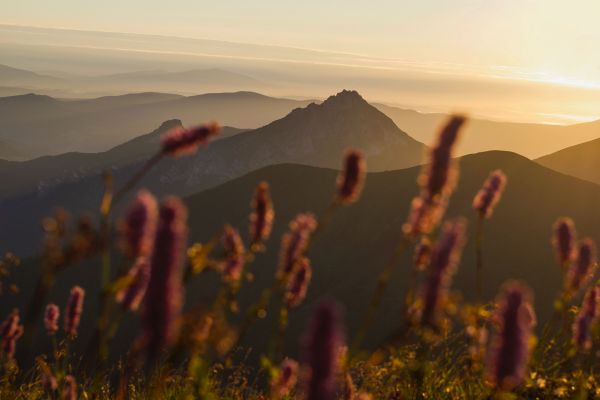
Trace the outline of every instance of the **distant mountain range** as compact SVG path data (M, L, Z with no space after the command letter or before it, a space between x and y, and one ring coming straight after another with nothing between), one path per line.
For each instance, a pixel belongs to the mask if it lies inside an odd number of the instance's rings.
M386 116L366 102L356 91L343 91L319 105L311 104L304 108L296 109L286 116L263 127L227 137L217 141L195 155L179 159L163 159L145 178L142 183L160 195L168 193L187 194L217 185L264 166L286 163L295 163L332 168L340 168L345 151L350 148L359 148L365 153L369 170L375 171L399 169L419 164L426 147L402 131ZM54 208L63 206L76 211L95 210L102 189L99 173L102 169L112 168L117 183L121 184L138 170L142 161L138 157L148 153L150 146L157 150L159 132L166 130L166 124L161 129L145 137L115 148L103 154L69 154L17 163L0 163L0 185L4 180L8 189L4 191L4 200L0 206L0 224L14 228L4 243L15 251L29 254L33 248L25 238L32 238L31 228ZM20 215L23 210L29 210L26 216ZM27 191L30 184L35 187Z
M3 152L0 145L0 158L17 160L76 151L81 152L95 152L104 151L136 137L142 132L150 132L166 120L179 119L187 125L216 120L224 125L242 128L256 128L284 116L295 108L305 106L311 102L272 98L251 92L208 94L188 97L159 93L141 93L81 100L61 100L46 96L32 94L0 98L0 142L5 141L20 149L19 156L9 152Z
M188 94L218 91L253 90L263 90L269 88L270 84L246 75L218 68L196 69L181 71L145 70L106 75L90 76L54 73L37 73L0 64L0 86L17 87L25 87L45 91L59 90L72 95L68 97L73 97L80 93L92 92L113 93L122 93L142 91L165 91Z
M464 216L468 218L468 240L453 288L460 289L467 299L473 300L475 283L474 214L471 208L472 198L490 171L499 167L507 173L508 181L506 191L493 216L485 225L484 254L485 299L489 300L496 294L501 283L510 278L524 279L535 291L535 310L541 322L547 320L552 310L552 300L561 288L561 271L554 258L550 242L551 226L557 217L567 215L574 218L581 236L600 237L600 186L555 172L513 153L501 152L488 152L462 157L460 161L461 177L447 213L448 217ZM324 297L335 298L345 304L348 332L355 332L361 315L373 290L377 276L395 246L412 197L419 191L415 183L420 167L401 170L368 174L364 192L359 202L339 210L328 225L319 235L309 253L314 271L306 302L293 312L287 341L289 354L295 354L299 336L314 305ZM270 284L276 264L281 234L286 230L288 221L298 212L311 211L322 217L333 196L337 172L330 169L285 164L265 167L206 191L185 198L190 211L190 241L207 241L226 223L232 223L246 236L250 197L257 183L264 179L270 183L276 214L276 221L266 254L258 256L251 268L256 280L246 284L240 293L241 307L257 300L261 290ZM412 256L408 251L398 264L367 344L373 346L399 326ZM98 293L99 262L92 260L62 272L49 299L63 305L71 285L80 284L91 293ZM31 293L32 285L40 270L36 262L31 260L15 271L17 283L22 290L18 296L7 297L0 307L4 314ZM215 293L217 278L211 273L196 277L186 291L186 303L191 307L202 302L210 302ZM274 322L270 317L256 324L247 340L257 352L264 347ZM114 345L127 348L136 318L129 316ZM91 312L83 314L82 329L78 346L86 343L93 325ZM97 296L91 295L86 298L86 309L93 310L97 305ZM1 234L6 237L12 230L2 229Z
M168 119L180 119L187 125L215 119L226 125L247 129L257 128L285 115L294 109L308 105L311 101L269 97L252 92L216 93L187 97L175 94L144 92L82 100L69 100L40 95L29 94L0 98L0 159L21 160L73 151L86 152L104 151L133 138L141 132L149 132ZM464 140L457 150L460 155L491 150L503 150L516 152L530 158L536 158L576 144L600 137L600 121L563 126L553 125L504 122L471 118L464 131ZM373 105L392 119L396 125L419 141L429 143L439 126L449 115L440 113L425 113L393 107L382 104ZM187 76L197 74L193 71L168 75L175 79L185 81ZM165 72L146 72L144 76L161 75ZM119 79L125 79L131 74L118 74ZM212 70L211 74L219 75L219 71Z
M181 120L170 120L163 123L159 128L152 132L138 137L104 152L94 153L67 153L54 156L44 156L28 161L6 161L0 160L0 185L3 189L0 199L29 192L33 190L44 191L44 187L50 187L69 182L76 182L90 175L97 175L106 170L111 171L148 159L156 153L160 146L160 136L174 127L182 126ZM229 127L224 127L218 139L225 139L245 130Z
M524 123L518 123L470 118L463 131L462 141L458 147L458 153L462 155L484 151L497 150L512 151L530 158L536 158L572 145L600 137L600 120L586 123L581 123L570 125L559 125ZM373 104L381 111L387 115L400 127L416 139L425 143L429 143L440 125L448 118L448 114L436 113L421 113L416 111L397 108L381 104Z

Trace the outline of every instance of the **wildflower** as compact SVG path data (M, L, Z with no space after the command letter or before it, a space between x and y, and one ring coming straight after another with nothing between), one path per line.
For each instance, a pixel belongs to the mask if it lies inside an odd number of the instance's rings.
M20 323L19 311L15 308L9 315L6 319L0 326L0 334L2 341L2 348L3 352L8 358L12 358L15 352L16 348L16 343L18 339L22 336L23 332L23 327Z
M279 260L279 265L277 273L278 279L283 280L289 276L293 269L296 263L305 252L309 245L311 235L315 230L317 226L317 222L314 216L308 212L303 214L299 214L289 223L289 231L283 235Z
M58 331L59 327L58 322L60 314L59 306L51 303L46 306L44 317L44 325L48 335L54 335Z
M53 374L50 368L47 364L43 357L38 357L36 360L38 366L41 371L41 375L42 385L44 389L49 392L52 392L56 390L58 386L58 383L56 378Z
M304 256L297 264L293 271L287 285L285 296L286 303L290 307L296 307L304 300L312 274L312 269L309 260Z
M430 262L432 247L431 241L427 237L423 237L417 245L415 249L414 256L414 263L416 268L421 271L425 270L429 263Z
M241 278L245 263L245 258L243 255L239 255L233 254L225 259L221 264L222 272L226 281L237 281Z
M435 246L432 252L428 276L422 294L422 301L423 307L421 313L421 322L426 325L433 325L438 313L442 309L447 296L447 292L459 261L465 241L465 223L461 220L451 222L447 222L444 226L442 234Z
M575 256L575 252L576 234L575 225L572 219L568 218L559 218L554 225L553 245L554 245L558 261L562 268L567 268Z
M519 385L522 381L525 375L530 353L529 343L535 323L535 315L532 307L530 290L524 285L514 282L510 282L504 285L498 301L499 308L496 313L496 319L499 325L491 341L490 354L486 368L487 378L492 385L502 390L510 390Z
M581 310L576 317L572 327L573 335L573 342L579 349L588 350L592 347L592 327L597 321L600 314L600 288L598 285L594 285L589 289L584 298Z
M152 255L150 279L148 284L143 319L146 343L149 354L153 357L172 344L176 337L178 329L177 324L181 310L183 289L181 284L182 276L182 268L187 237L187 210L181 201L174 197L169 197L160 205L159 220L155 241L157 244Z
M69 299L65 308L64 329L67 334L72 337L76 336L78 327L80 322L83 309L83 304L85 293L84 289L78 286L74 286L71 290Z
M65 400L77 400L77 383L75 377L71 375L67 375L64 379L64 387L62 395L62 399Z
M117 292L116 299L125 310L136 311L144 298L150 277L150 267L147 258L143 257L139 257L127 273L131 281L128 285Z
M278 374L271 387L273 398L282 398L288 395L294 388L297 382L298 370L298 363L292 359L286 358L282 362L278 370Z
M130 206L124 219L121 225L121 232L123 239L123 246L127 255L133 259L142 256L146 257L150 255L153 246L158 214L158 209L156 201L153 195L147 191L141 190L137 195Z
M445 212L447 205L447 200L445 197L427 198L422 194L412 199L410 207L411 207L407 221L402 228L405 235L409 237L413 238L419 235L426 235L431 233L438 224Z
M252 202L252 212L250 216L250 228L251 244L254 246L259 246L269 238L272 228L274 217L273 205L269 193L269 185L265 182L261 182L257 187Z
M221 127L216 123L210 123L191 128L177 127L163 135L161 139L162 149L162 153L169 156L176 157L193 153L201 146L207 143L210 138L220 133Z
M479 214L481 218L490 218L493 212L495 206L499 201L506 184L506 175L500 170L492 171L483 186L476 195L473 201L473 209Z
M326 302L318 306L312 319L308 333L305 339L305 360L308 370L308 374L304 399L309 400L326 400L335 398L337 387L337 378L339 374L339 349L343 344L343 335L340 325L339 312L335 304Z
M366 172L366 163L363 153L357 150L351 150L346 154L344 162L344 167L337 179L337 200L339 203L346 204L354 202L358 199L363 186Z
M430 149L429 158L429 164L425 166L419 180L420 185L426 194L427 198L432 199L440 195L444 196L450 194L454 188L457 176L456 166L452 162L453 151L461 126L465 123L465 118L461 116L453 116L439 133L436 142Z
M587 238L581 241L575 262L570 266L566 276L565 282L566 288L568 293L574 293L587 284L593 274L593 270L596 264L595 247L594 243L591 239Z
M244 254L245 250L243 242L240 236L238 231L230 225L226 224L224 228L223 234L221 240L222 245L227 255L239 255Z

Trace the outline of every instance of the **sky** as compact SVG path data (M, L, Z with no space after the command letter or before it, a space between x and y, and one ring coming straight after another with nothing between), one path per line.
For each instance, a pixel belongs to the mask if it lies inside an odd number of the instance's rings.
M88 0L18 1L0 0L2 4L1 24L114 32L123 32L225 41L323 51L326 62L353 66L357 63L375 69L416 69L462 77L506 79L548 83L595 90L600 88L600 53L596 50L600 39L600 2L593 0L560 1L556 0L436 0L409 1L319 0L290 1L286 0L223 0L219 1L177 0L166 1L146 0L105 0L101 2ZM261 50L261 57L282 60L289 55L280 48L273 47L270 55ZM316 64L323 59L313 53L311 60ZM590 110L586 109L578 113L586 116ZM334 54L344 53L338 60Z

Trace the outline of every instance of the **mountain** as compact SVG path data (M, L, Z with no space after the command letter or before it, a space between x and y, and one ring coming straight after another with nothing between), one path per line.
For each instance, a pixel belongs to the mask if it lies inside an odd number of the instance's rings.
M345 151L350 148L363 149L367 158L368 168L372 171L397 169L415 165L421 162L425 147L397 128L391 120L366 102L356 91L343 91L319 105L313 104L293 111L286 116L263 127L219 140L194 155L177 159L163 158L143 179L141 183L160 195L171 193L184 195L215 186L265 166L286 163L300 163L319 167L340 168ZM14 176L27 176L32 169L39 177L45 174L45 165L54 164L58 167L48 167L48 173L60 172L61 180L52 179L46 174L46 180L37 180L36 191L4 199L0 205L0 223L12 233L4 237L0 232L0 244L4 238L6 245L21 254L30 254L32 250L30 239L41 233L30 229L55 208L63 206L78 211L96 209L102 191L101 178L98 174L88 174L82 177L69 171L72 165L94 165L110 156L88 156L79 154L66 157L60 156L52 160L31 161L21 165L37 167L19 172L18 168L3 175L14 187L25 188ZM131 163L113 171L116 186L121 185L141 168L143 161L135 162L132 157ZM30 209L26 216L22 216L21 211ZM84 161L88 157L95 161ZM123 151L126 158L129 151Z
M170 120L165 122L157 129L150 133L138 137L104 152L94 153L67 153L55 156L45 156L23 162L11 161L0 162L0 185L3 189L0 199L18 195L34 190L43 191L45 187L57 186L66 182L77 182L87 176L100 174L106 170L115 170L124 166L146 160L155 154L160 146L160 136L174 127L182 126L181 120ZM225 126L219 138L231 137L244 130Z
M536 158L572 145L600 137L600 120L586 123L581 123L570 125L559 125L505 122L488 120L476 118L470 118L463 131L463 139L458 149L459 154L469 154L483 151L496 150L512 151L530 158ZM381 104L374 104L378 109L386 114L402 129L409 133L416 139L425 143L429 143L439 126L448 118L448 114L436 113L425 113L393 107Z
M563 149L536 159L538 163L552 169L566 174L600 184L600 138ZM598 133L600 136L600 128Z
M496 151L465 156L459 159L461 176L447 213L448 217L464 216L468 218L468 240L453 287L460 290L467 299L473 300L475 291L475 217L471 207L472 199L491 169L501 168L508 176L507 188L491 219L486 221L483 245L485 300L491 300L505 280L515 278L525 280L535 291L535 309L541 324L550 316L554 297L561 288L561 271L554 258L550 242L551 227L556 218L565 215L573 217L581 236L600 237L600 186L552 171L516 154ZM295 354L299 336L314 305L325 297L334 298L345 304L348 333L353 333L373 291L377 277L399 240L400 227L405 220L411 198L418 193L416 182L420 167L368 174L363 194L357 203L338 210L319 234L309 252L313 267L313 275L306 302L291 313L287 345L291 355ZM330 169L285 164L265 167L211 189L187 197L185 201L189 208L190 242L206 242L226 223L232 223L246 238L250 198L257 183L264 179L269 182L275 207L275 225L265 254L258 254L250 269L254 276L254 282L244 284L239 296L242 307L257 300L262 289L270 285L277 262L280 239L290 220L299 212L312 211L322 220L333 196L337 172ZM89 335L96 309L100 261L94 259L61 272L48 301L65 304L70 286L80 284L88 291L82 325L84 331L77 344L81 350ZM409 282L412 254L407 251L398 263L367 344L376 344L400 325L403 300ZM6 298L0 307L3 315L30 295L32 283L39 272L39 264L32 259L14 271L14 278L21 288L19 296ZM211 272L194 278L185 293L188 307L211 303L219 280ZM247 341L256 349L263 349L275 322L268 317L255 326ZM136 318L128 318L114 346L126 347L136 324Z
M50 85L57 85L61 83L61 79L50 76L36 73L27 70L15 68L5 65L0 64L0 86L23 86L40 87Z
M63 100L32 94L0 98L0 140L9 141L31 150L32 157L58 154L75 151L82 152L94 152L105 151L135 137L141 132L149 132L166 120L179 119L186 125L201 123L210 120L217 120L224 125L245 128L257 128L285 115L295 108L305 106L311 102L273 98L250 92L237 92L233 93L214 93L188 97L159 93L142 93L82 100ZM0 158L14 159L11 155L0 153Z

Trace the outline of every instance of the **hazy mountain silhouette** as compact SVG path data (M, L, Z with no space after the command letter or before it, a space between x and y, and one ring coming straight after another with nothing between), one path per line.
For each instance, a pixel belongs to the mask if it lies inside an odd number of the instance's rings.
M61 100L33 94L0 98L0 140L10 141L29 150L32 157L65 153L72 151L95 152L107 150L133 138L143 132L150 132L167 119L181 119L185 125L201 123L210 120L217 120L224 125L245 128L257 128L285 115L295 108L307 105L310 101L301 101L273 98L250 92L237 92L233 93L214 93L188 97L157 93L142 93L83 100ZM0 158L15 159L11 155L0 153Z
M45 187L56 186L66 182L79 181L87 176L99 174L106 170L115 170L130 164L146 160L156 153L160 146L160 136L174 127L182 125L180 120L170 120L163 123L159 128L152 132L138 137L104 152L94 153L67 153L55 156L44 156L32 160L20 162L16 161L0 161L0 185L3 189L0 199L17 195L37 189L43 191ZM244 131L244 130L225 126L219 139L229 137Z
M487 120L476 118L470 118L464 129L463 140L458 148L459 154L469 154L483 151L496 150L512 151L530 158L535 158L564 148L579 143L600 137L600 120L592 122L569 125L558 125L508 122ZM436 113L421 113L416 111L403 109L380 104L374 105L391 118L399 127L407 132L416 139L425 143L429 143L439 126L448 118L448 114Z
M0 64L0 86L29 86L36 87L52 85L58 85L61 81L61 79L47 75L39 74L27 70L15 68L5 65Z
M600 138L579 144L536 159L537 162L547 167L566 174L600 184ZM597 133L600 135L600 125Z
M491 169L501 168L508 175L508 185L492 219L485 223L484 254L485 300L489 300L496 294L501 283L510 278L524 279L535 291L535 308L540 321L547 321L552 309L552 300L560 288L561 272L554 259L550 242L551 226L558 216L568 215L574 218L581 236L600 237L600 216L597 205L600 201L600 186L555 172L515 154L504 152L486 152L460 158L461 177L447 213L448 217L464 216L468 218L468 241L453 287L461 290L467 299L473 299L475 280L474 231L475 223L470 201ZM348 332L355 332L360 317L368 303L378 274L387 261L399 238L400 228L406 217L410 200L418 191L415 181L421 168L416 167L402 170L368 174L364 194L358 203L340 209L315 241L309 253L314 271L306 302L292 313L288 338L288 354L295 354L299 335L314 304L324 297L334 297L346 305ZM255 281L246 284L240 293L241 306L257 300L261 289L270 285L277 261L280 238L291 218L299 212L311 211L322 217L334 195L336 171L300 165L277 165L263 168L214 188L185 198L190 211L190 241L208 241L226 223L232 223L246 237L250 198L257 183L264 179L270 183L276 214L276 221L266 254L258 256L250 268L255 277ZM90 316L95 315L98 289L99 262L93 260L61 272L49 300L61 305L65 303L69 288L76 283L88 289L82 326L83 330L77 345L86 344L93 322ZM371 345L380 341L400 325L403 301L413 254L407 252L397 266L369 341ZM8 297L1 307L4 314L30 294L32 284L40 271L39 266L33 259L14 272L22 291L17 297ZM186 292L188 306L210 302L216 291L217 277L210 273L195 278ZM269 337L263 332L270 332L274 322L269 318L256 325L247 342L255 349L262 349ZM114 345L125 348L132 333L136 318L131 317L125 323Z
M169 193L188 194L217 185L264 166L285 163L299 163L316 166L340 168L345 151L350 148L362 149L365 153L370 170L391 170L420 164L425 147L397 128L391 120L369 104L355 91L343 91L320 105L313 104L293 111L288 115L261 128L218 140L193 156L175 159L165 158L141 182L160 195ZM55 207L65 206L75 210L94 210L102 191L100 174L90 174L94 166L116 165L116 161L107 162L106 158L122 160L130 153L129 147L138 148L135 141L124 148L120 146L103 155L72 154L12 164L15 168L0 175L21 192L30 184L35 182L35 191L4 200L0 208L0 222L14 232L6 237L7 245L20 253L31 253L31 243L25 240L33 234L30 228ZM143 161L136 162L132 157L131 163L114 170L116 185L122 184L140 168ZM28 213L29 225L16 217L24 209L33 210ZM15 177L32 175L21 183ZM46 177L36 181L36 175ZM156 142L154 151L159 148ZM55 167L44 167L51 164Z

